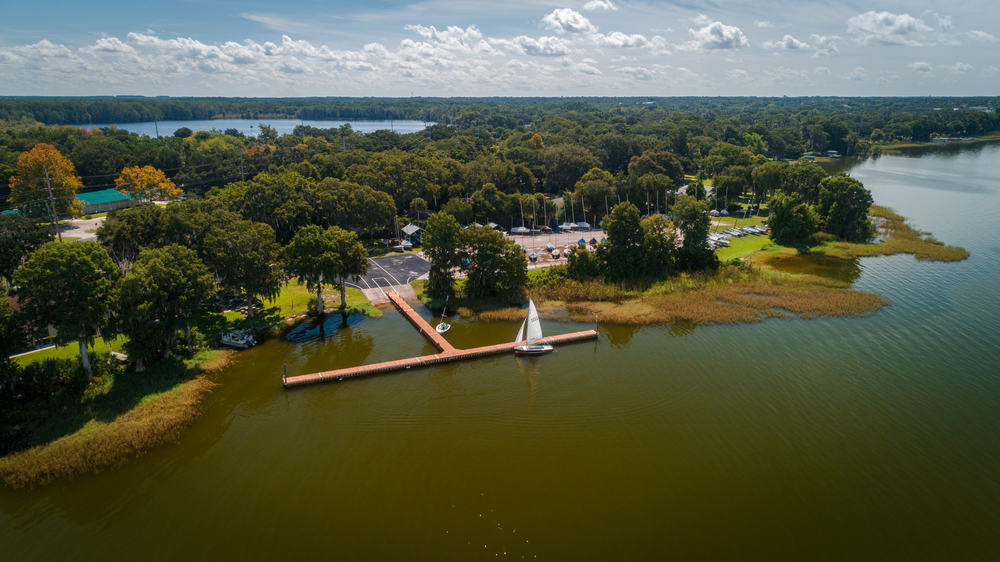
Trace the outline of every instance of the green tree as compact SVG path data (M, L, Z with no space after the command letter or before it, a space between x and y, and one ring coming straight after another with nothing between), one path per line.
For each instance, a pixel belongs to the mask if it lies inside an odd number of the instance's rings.
M356 283L367 272L369 264L367 252L359 241L356 233L342 229L336 226L332 226L326 232L333 242L333 249L337 256L338 270L332 273L336 281L335 285L339 288L341 300L340 309L342 314L346 314L346 282L350 280Z
M428 293L433 297L446 297L453 294L453 279L452 270L460 264L459 253L459 246L462 232L457 220L443 210L431 216L427 223L422 242L425 254L429 257L431 264L428 283Z
M314 207L306 197L313 189L313 181L295 172L261 173L248 182L239 206L240 213L248 220L268 224L274 229L277 240L282 243L288 242L298 229L310 223L310 219L314 212Z
M49 232L43 227L19 214L0 214L0 278L9 282L15 269L34 251L52 238Z
M588 170L599 167L600 160L584 147L572 144L562 144L546 147L542 153L542 160L545 166L544 187L549 192L559 193L574 185Z
M119 271L105 249L99 243L88 241L75 241L64 243L52 241L44 245L31 255L14 273L14 283L23 313L38 331L50 325L56 328L59 342L65 342L74 338L78 340L81 363L88 376L88 380L92 380L92 371L87 350L88 343L105 323L111 301L111 297Z
M120 268L127 269L128 265L137 259L141 248L159 244L163 238L163 227L162 220L164 212L158 205L141 205L110 212L97 231L97 239L108 251Z
M573 200L581 202L581 211L586 210L591 222L598 225L605 214L609 200L614 200L615 195L614 184L614 177L608 172L597 168L593 168L583 175L575 185L575 190L572 196Z
M142 371L146 362L158 357L169 357L177 332L183 328L189 350L191 349L191 326L201 307L214 293L214 279L208 268L191 249L176 245L145 249L122 280L116 294L116 317L118 329L128 337L125 346L128 356L136 362L136 371Z
M428 207L426 200L420 197L416 197L410 201L410 206L409 210L414 213L416 213L418 217L427 211Z
M819 199L818 212L824 230L843 239L861 243L871 237L872 229L867 218L869 209L873 202L871 194L860 181L844 174L823 179L819 185Z
M786 191L798 193L802 195L804 201L811 204L818 201L819 189L819 184L828 175L819 164L803 159L790 164L786 170L784 186Z
M643 219L641 223L643 237L642 242L642 273L645 277L655 279L664 278L673 272L677 243L677 235L675 226L672 221L661 215L656 215Z
M19 318L14 313L8 297L0 295L0 370L8 363L10 355L22 350L25 344L26 336Z
M207 257L207 262L214 272L221 287L233 295L244 295L248 305L249 315L254 315L253 302L259 298L273 298L278 295L283 278L280 260L280 247L275 239L274 230L266 224L248 221L236 221L224 227L216 227L209 231L204 241Z
M465 287L466 295L474 298L497 299L508 302L515 302L521 298L527 281L527 262L523 253L515 243L506 239L499 233L490 228L484 226L467 228L462 233L462 250L460 255L469 261L463 265L467 278Z
M469 224L474 220L472 205L457 197L452 197L441 207L441 211L451 215L461 224Z
M607 264L598 252L592 252L583 248L578 248L571 253L568 257L567 273L572 278L580 281L584 281L604 276Z
M692 270L714 266L716 262L715 255L707 245L707 239L710 228L710 221L708 213L708 204L703 201L699 201L687 195L680 195L671 209L671 213L683 239L682 247L678 250L677 258L678 266L685 269Z
M641 226L641 215L637 207L628 201L615 205L606 219L604 227L607 234L608 242L601 247L606 256L606 275L610 280L620 281L638 278L641 274L643 261L643 230Z
M751 173L755 194L759 196L766 194L773 194L775 190L783 186L788 165L784 162L778 161L768 161L752 169Z
M637 177L649 174L662 174L668 176L673 182L680 182L683 178L684 173L682 165L675 155L668 151L659 151L647 150L638 156L634 156L630 161L628 167L628 174Z
M322 293L322 286L325 279L329 283L335 281L341 268L340 258L333 237L330 233L315 225L309 225L298 230L289 245L284 248L285 265L287 271L298 278L300 283L304 283L308 289L316 291L318 314L322 316L324 312L324 307Z
M809 244L818 229L819 218L815 210L809 205L803 202L800 195L796 194L789 195L779 194L771 199L768 205L770 210L769 223L771 230L771 236L777 243L797 246Z

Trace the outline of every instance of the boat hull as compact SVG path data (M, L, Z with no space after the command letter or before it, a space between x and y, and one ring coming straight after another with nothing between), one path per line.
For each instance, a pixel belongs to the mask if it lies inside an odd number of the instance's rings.
M539 345L525 345L515 346L514 351L516 355L541 355L553 351L553 346L546 344L541 344Z

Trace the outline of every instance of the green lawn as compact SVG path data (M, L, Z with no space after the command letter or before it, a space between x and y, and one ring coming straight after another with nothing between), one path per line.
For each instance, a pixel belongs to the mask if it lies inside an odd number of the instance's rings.
M744 237L728 239L732 246L719 248L715 253L721 262L725 262L734 259L745 257L770 246L775 245L769 236L761 235L749 235Z
M41 350L24 355L15 358L15 362L23 367L31 363L41 361L52 358L56 359L71 358L75 358L79 356L79 348L76 342L70 343L51 348ZM102 338L96 338L93 345L89 348L91 352L105 352L112 351L121 352L125 339L121 336L111 341L110 347Z

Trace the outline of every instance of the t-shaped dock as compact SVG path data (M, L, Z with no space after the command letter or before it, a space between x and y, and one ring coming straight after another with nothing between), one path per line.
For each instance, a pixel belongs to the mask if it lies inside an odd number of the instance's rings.
M512 342L463 350L455 348L394 291L386 291L386 295L396 308L439 350L438 354L428 355L328 371L283 378L283 384L285 388L325 382L334 382L343 380L454 361L512 352L515 346L524 342ZM546 337L534 343L555 345L593 339L597 338L598 334L596 330L583 331Z

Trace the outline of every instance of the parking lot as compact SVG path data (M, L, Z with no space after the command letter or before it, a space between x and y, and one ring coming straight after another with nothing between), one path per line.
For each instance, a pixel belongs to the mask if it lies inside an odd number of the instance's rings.
M369 258L369 268L367 274L356 284L348 284L363 290L380 288L384 289L396 286L406 285L415 279L429 272L430 264L414 252L398 255Z

